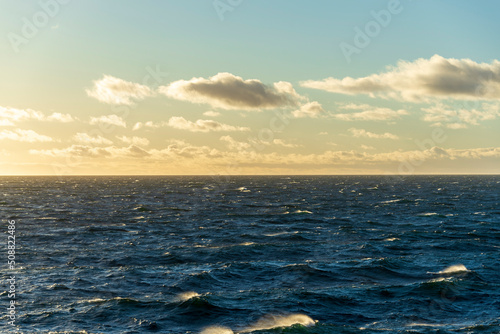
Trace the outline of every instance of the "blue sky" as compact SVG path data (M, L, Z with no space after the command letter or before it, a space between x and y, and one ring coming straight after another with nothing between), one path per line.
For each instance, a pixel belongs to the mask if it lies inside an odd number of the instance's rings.
M500 5L496 2L392 0L386 1L200 1L102 1L54 0L17 2L0 0L0 74L0 172L7 174L198 174L224 173L229 167L231 174L368 174L399 173L407 169L412 173L498 173L499 115L497 93L482 95L452 91L455 82L496 91L499 48L496 37L500 24L496 18ZM360 82L347 87L341 81L324 85L325 78L340 80L347 77L389 81L382 90L365 91ZM286 98L288 102L250 107L244 104L257 86L268 91L261 98ZM467 83L452 73L439 74L448 65L472 78L485 65L489 73ZM428 140L436 129L442 129L447 140L422 148L416 143ZM277 113L286 115L287 121L283 130L269 129ZM356 46L358 31L368 32L369 36L362 47ZM342 43L357 47L357 52L346 56L341 47ZM412 76L407 88L398 88L406 75ZM211 93L192 90L211 84ZM121 101L109 99L110 94L130 97ZM383 23L374 17L390 12ZM405 61L411 69L404 70L397 64ZM418 74L426 71L433 72L433 77ZM250 90L252 79L259 81ZM379 78L372 75L390 73Z

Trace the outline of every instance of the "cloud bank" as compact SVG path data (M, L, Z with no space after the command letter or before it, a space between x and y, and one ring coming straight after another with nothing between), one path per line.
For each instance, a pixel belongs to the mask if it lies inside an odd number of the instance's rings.
M428 59L421 58L412 62L400 61L396 66L390 67L384 72L359 78L346 77L341 79L331 77L320 81L312 80L301 82L301 86L337 93L351 95L361 94L408 101L420 101L430 98L445 99L449 98L460 99L488 99L495 100L500 99L500 61L496 60L490 63L478 63L468 59L445 58L437 54Z

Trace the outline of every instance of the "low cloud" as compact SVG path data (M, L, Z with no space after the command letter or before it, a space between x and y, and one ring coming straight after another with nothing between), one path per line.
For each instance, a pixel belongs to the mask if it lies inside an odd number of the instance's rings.
M0 107L0 125L7 126L13 126L17 122L34 120L39 121L52 121L65 123L72 122L75 120L72 116L68 114L56 113L46 116L43 112L31 109L20 109L8 107Z
M16 130L4 130L0 132L0 141L5 139L14 141L34 143L35 142L52 142L54 141L51 137L39 134L32 130L14 129Z
M105 116L95 117L91 117L90 122L88 122L92 125L100 124L104 124L113 125L121 127L126 127L126 123L123 118L120 117L116 115L107 115Z
M77 133L77 134L73 136L73 140L79 143L85 144L104 145L111 145L113 142L110 140L98 135L96 136L90 136L89 134L85 133Z
M179 80L171 83L167 86L163 86L159 87L159 92L171 98L196 103L207 104L213 107L218 108L232 110L250 110L269 109L296 106L302 98L293 88L290 83L281 81L270 85L263 84L261 81L254 79L245 80L230 73L224 72L208 78L193 78L190 80Z
M390 139L395 140L399 139L399 137L393 134L389 133L378 134L366 131L367 130L362 129L350 128L349 131L352 135L354 137L363 137L375 139Z
M384 72L359 78L346 77L341 79L331 77L320 81L312 80L301 82L301 86L337 93L351 95L362 94L409 101L419 101L432 98L446 99L450 98L459 99L500 99L500 61L495 60L491 63L478 63L468 59L445 58L435 54L429 59L420 58L412 62L404 61L399 61L397 65L390 67Z
M168 122L167 125L173 128L191 131L192 132L198 132L221 131L249 131L250 129L246 127L233 126L221 123L211 120L198 120L194 122L186 120L182 117L171 117Z
M150 141L146 138L133 136L134 137L120 136L116 136L119 140L127 144L130 144L138 146L145 146L149 145Z
M129 82L109 75L104 75L102 79L94 81L92 88L85 90L88 96L92 97L103 103L118 105L130 105L137 101L143 100L145 98L154 94L154 92L147 86L136 83Z
M441 126L453 129L461 129L466 128L470 125L479 125L481 121L492 120L500 116L500 103L482 103L479 108L468 109L457 107L459 108L454 108L441 103L427 108L421 108L425 113L422 119L427 122L431 122L433 126Z
M337 119L348 121L388 121L395 120L401 118L401 116L410 114L405 110L401 109L395 110L389 108L385 108L373 107L369 105L365 104L360 105L351 103L340 107L340 109L347 110L355 110L354 112L346 113L342 113L334 114L333 117Z
M300 109L296 110L292 112L293 117L298 118L302 118L307 117L316 118L323 114L324 113L324 109L322 108L321 104L316 101L312 101L314 102L309 102L301 106Z

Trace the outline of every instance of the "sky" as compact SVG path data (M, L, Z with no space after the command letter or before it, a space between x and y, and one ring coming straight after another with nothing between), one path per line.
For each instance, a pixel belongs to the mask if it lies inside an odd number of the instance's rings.
M62 0L18 1L0 0L0 175L188 175L403 174L500 174L500 45L498 41L500 3L496 1L428 0L345 1L251 0L142 0Z

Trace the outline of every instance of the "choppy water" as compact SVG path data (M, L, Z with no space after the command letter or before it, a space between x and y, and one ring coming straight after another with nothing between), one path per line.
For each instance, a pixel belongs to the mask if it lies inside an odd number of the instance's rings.
M229 179L206 177L2 177L1 218L6 233L8 218L17 221L17 326L23 332L153 333L263 333L500 333L500 176L414 176L402 178L367 176L348 176L298 177L233 177ZM6 312L2 312L0 331L5 332L9 329ZM3 310L9 305L5 283L2 298ZM11 272L2 264L2 276ZM6 240L2 249L6 259Z

